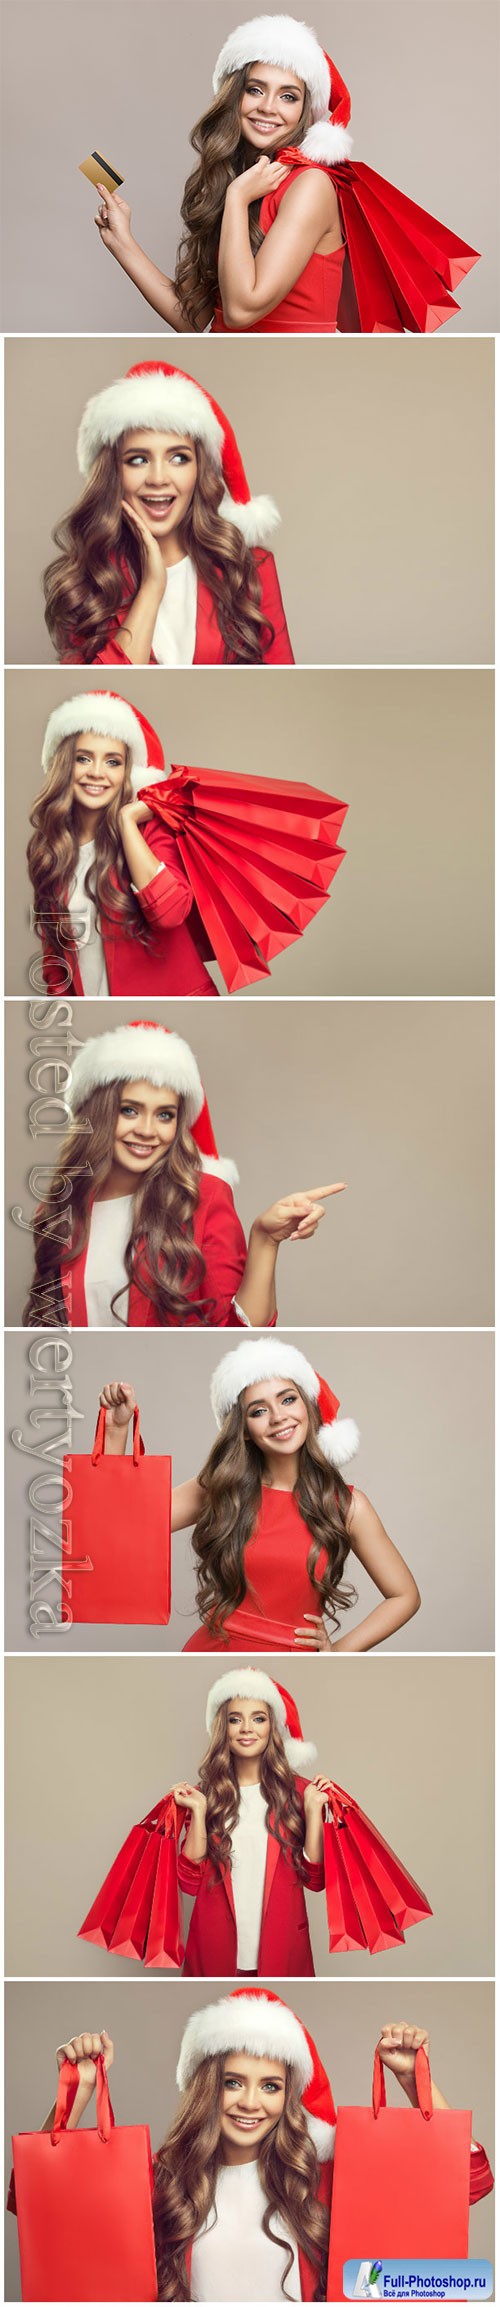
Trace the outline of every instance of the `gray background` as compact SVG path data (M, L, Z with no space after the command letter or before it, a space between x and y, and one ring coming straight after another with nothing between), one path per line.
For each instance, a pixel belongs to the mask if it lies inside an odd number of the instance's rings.
M278 1314L283 1325L488 1325L492 1319L491 1165L492 1002L258 1002L174 1001L167 1003L107 1001L73 1005L74 1033L81 1041L132 1016L150 1016L185 1035L198 1058L220 1153L234 1157L242 1180L235 1193L244 1228L280 1195L337 1180L348 1180L346 1192L331 1198L314 1240L283 1245L278 1260ZM28 1004L7 1003L6 1058L10 1093L7 1120L6 1322L18 1326L32 1269L31 1235L14 1224L10 1211L20 1205L30 1226L40 1191L29 1192L29 1174L56 1159L56 1136L29 1136L29 1047ZM52 1054L49 1023L55 1013L48 1002L37 1007L47 1021L47 1055Z
M55 2047L78 2031L107 2029L115 2040L116 2062L110 2083L117 2122L149 2122L154 2148L161 2142L179 2104L174 2079L181 2033L192 2011L203 2008L211 1996L206 1981L177 1983L169 2004L163 2002L164 1979L149 1982L61 1983L17 1983L6 1989L6 2077L7 2081L6 2170L10 2169L10 2133L41 2125L53 2099L56 2080ZM494 2089L493 2078L494 1998L492 1985L473 1982L419 1982L399 1984L293 1982L286 1999L316 2040L332 2083L336 2103L369 2104L373 2051L383 2023L405 2020L430 2029L432 2066L436 2080L451 2104L472 2106L474 2134L493 2154ZM492 2259L494 2243L494 2198L490 2195L470 2213L470 2252ZM20 2298L16 2222L7 2216L6 2298ZM389 2103L404 2106L403 2095L388 2077ZM233 1981L218 1983L218 1995L230 1990Z
M276 556L294 655L301 664L479 663L492 662L493 344L485 340L408 341L403 360L396 338L339 339L334 358L327 339L188 339L181 344L180 362L223 406L236 432L252 493L271 492L282 514ZM162 358L164 338L122 337L11 340L6 349L6 660L15 663L54 663L43 614L42 571L53 556L52 530L81 491L76 464L76 434L86 400L140 360ZM34 418L39 449L33 453Z
M74 1659L9 1659L6 1668L6 1972L15 1975L77 1976L139 1975L140 1966L76 1936L130 1828L181 1778L195 1783L206 1746L205 1714L207 1695L222 1663L207 1659ZM318 1748L318 1768L355 1796L425 1892L434 1914L407 1931L406 1943L382 1954L329 1954L325 1896L309 1895L307 1904L316 1973L392 1977L490 1975L494 1968L493 1909L493 1659L348 1660L335 1706L326 1661L265 1660L266 1670L289 1688L298 1706L303 1732ZM58 1754L58 1769L47 1769L47 1756ZM467 1863L464 1868L464 1817L467 1821ZM61 1724L71 1725L71 1737L61 1739ZM185 1899L185 1930L193 1901Z
M354 1415L361 1431L360 1449L347 1474L372 1499L388 1531L413 1570L421 1595L421 1611L385 1644L383 1653L491 1651L493 1647L493 1337L484 1333L312 1333L296 1333L294 1340L340 1396L341 1415ZM227 1334L165 1333L161 1339L131 1331L123 1342L107 1333L74 1332L70 1337L71 1437L73 1452L91 1452L100 1388L116 1374L131 1381L138 1399L146 1449L173 1455L173 1482L182 1482L199 1470L213 1444L215 1429L209 1401L210 1377L228 1343ZM53 1338L61 1344L61 1332L9 1333L6 1342L6 1642L9 1650L33 1651L37 1642L28 1629L29 1484L47 1465L35 1454L44 1438L61 1449L61 1396L51 1386L30 1394L30 1354L44 1341L43 1366L50 1373ZM79 1626L38 1637L39 1648L59 1653L180 1651L196 1626L194 1561L188 1532L181 1532L172 1541L173 1610L169 1628ZM348 1570L359 1599L342 1623L356 1625L375 1603L374 1587L354 1557ZM315 1676L317 1668L359 1671L362 1689L367 1658L307 1661ZM50 1518L59 1554L60 1490L56 1481ZM43 1596L58 1608L60 1598L53 1579ZM42 1412L42 1428L30 1422L30 1404L34 1419Z
M143 326L147 308L117 265L100 249L93 221L98 200L77 166L96 145L125 177L123 195L133 206L133 232L164 271L172 270L180 229L180 201L193 160L189 131L210 100L212 72L220 46L243 14L240 0L130 0L7 0L4 13L5 328L94 332ZM334 0L315 0L310 12L316 32L351 89L354 156L370 164L484 255L456 292L461 311L447 321L447 331L494 331L498 324L497 148L498 144L497 17L490 0L404 0Z
M265 730L255 712L252 670L240 669L236 684L219 671L159 673L152 692L150 671L136 669L111 676L130 703L155 720L167 761L316 782L350 804L340 840L346 851L328 902L301 940L273 961L271 975L249 990L260 994L489 993L493 988L493 674L481 671L295 671L292 685L284 668L266 691ZM30 890L25 862L30 809L42 783L40 764L43 737L50 711L82 689L106 688L111 675L102 669L10 671L6 676L6 990L17 995L28 990L30 965L40 950L30 928ZM224 983L215 965L211 973L222 992Z

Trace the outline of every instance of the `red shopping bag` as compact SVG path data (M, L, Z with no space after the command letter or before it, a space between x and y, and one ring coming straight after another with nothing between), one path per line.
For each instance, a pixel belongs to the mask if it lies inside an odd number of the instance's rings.
M432 1911L424 1894L367 1816L344 1790L332 1783L327 1800L332 1816L324 1820L324 1849L325 1883L330 1951L350 1951L365 1947L373 1954L404 1942L404 1927L430 1915Z
M180 1812L170 1794L130 1831L77 1935L115 1952L142 1961L149 1967L180 1968L184 1959L182 1936L182 1903L179 1889L177 1860L179 1835L188 1815L184 1809Z
M415 2069L418 2108L387 2108L384 2074L379 2052L375 2053L371 2108L347 2106L338 2109L335 2145L327 2300L336 2302L343 2299L343 2266L348 2259L467 2258L468 2248L469 2193L472 2116L469 2110L433 2110L429 2065L425 2051L417 2051Z
M13 2139L15 2194L19 2233L23 2301L154 2301L158 2298L152 2211L153 2172L148 2126L115 2127L103 2059L96 2060L97 2128L68 2131L66 2127L78 2086L78 2070L65 2060L60 2071L53 2132L22 2133Z
M153 814L173 833L201 920L230 992L269 974L269 961L302 935L304 929L327 901L330 885L346 853L337 844L348 806L310 784L173 765L170 776L151 786L144 785L139 797L146 800Z
M146 1455L139 1428L139 1409L134 1410L133 1454L120 1456L104 1453L106 1409L100 1409L92 1456L72 1454L64 1459L65 1496L70 1493L63 1550L63 1590L73 1622L95 1624L168 1625L170 1615L171 1457Z

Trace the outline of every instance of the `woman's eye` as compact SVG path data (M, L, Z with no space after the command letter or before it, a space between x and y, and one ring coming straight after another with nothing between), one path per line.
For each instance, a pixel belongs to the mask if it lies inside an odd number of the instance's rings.
M157 1117L159 1121L169 1123L175 1119L175 1109L161 1109Z
M179 451L174 453L171 461L175 464L188 464L191 460L191 452L187 451Z
M126 466L129 468L133 468L137 466L146 464L148 460L147 459L146 453L135 453L125 460Z

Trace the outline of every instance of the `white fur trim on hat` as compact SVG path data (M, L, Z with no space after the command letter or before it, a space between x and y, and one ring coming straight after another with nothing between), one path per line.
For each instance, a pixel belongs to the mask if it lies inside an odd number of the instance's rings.
M251 498L247 503L237 502L226 491L219 507L219 517L227 520L238 527L249 547L256 545L265 545L269 543L281 521L281 516L273 499L266 495Z
M89 731L98 736L110 737L127 745L131 752L133 766L144 771L147 767L147 748L143 730L138 717L128 702L103 691L80 694L69 697L52 711L47 724L42 751L42 768L45 775L48 771L58 747L67 737ZM161 773L152 771L153 776Z
M247 1386L278 1377L294 1380L303 1390L308 1400L317 1401L319 1390L318 1377L302 1352L294 1346L275 1337L246 1340L235 1350L228 1352L219 1363L212 1377L210 1393L211 1405L218 1427L222 1427L229 1413Z
M345 126L327 118L317 120L309 129L299 148L302 153L312 161L316 160L332 167L348 159L353 149L353 138Z
M295 72L304 82L308 90L315 120L328 112L330 96L330 76L326 57L313 30L304 23L284 14L259 16L244 23L230 33L219 54L213 77L213 90L217 94L225 78L251 63L262 62Z
M360 1439L359 1430L354 1420L348 1418L341 1420L337 1418L329 1424L320 1426L317 1436L317 1441L328 1463L338 1471L355 1456L359 1447Z
M120 1081L147 1080L157 1088L168 1087L185 1097L188 1123L196 1121L203 1108L204 1094L196 1060L189 1046L176 1033L167 1033L162 1028L123 1026L91 1039L81 1047L74 1062L67 1094L68 1103L72 1111L77 1111L95 1088Z
M278 1727L289 1767L299 1776L313 1774L317 1765L317 1749L313 1743L291 1736L287 1724L286 1710L282 1696L276 1685L264 1671L250 1667L240 1667L232 1670L218 1679L209 1692L206 1713L206 1727L210 1736L219 1707L233 1698L248 1698L263 1702L271 1709Z
M184 2091L204 2059L229 2052L245 2051L249 2056L278 2058L294 2068L303 2091L313 2078L313 2062L304 2031L296 2015L287 2007L263 1995L236 1994L220 2000L192 2013L183 2034L176 2078L179 2089Z
M221 1178L233 1188L240 1183L238 1167L230 1157L207 1155L202 1154L201 1158L203 1170L205 1174Z
M158 372L121 378L88 401L79 427L77 453L79 471L84 477L88 475L101 448L117 442L125 432L142 428L154 431L170 431L202 442L214 463L221 470L224 437L222 427L205 392L191 379L180 375L165 376L159 368Z
M306 2116L307 2126L312 2143L315 2148L319 2162L325 2162L331 2160L334 2154L335 2138L335 2128L324 2120L306 2110Z

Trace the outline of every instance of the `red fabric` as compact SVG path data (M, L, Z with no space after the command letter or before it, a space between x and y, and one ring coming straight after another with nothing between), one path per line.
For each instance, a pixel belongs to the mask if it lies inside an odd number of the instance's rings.
M300 2248L298 2254L300 2277L301 2297L304 2302L312 2302L316 2297L318 2285L317 2269L313 2267ZM330 2206L332 2186L332 2161L320 2164L316 2194L317 2201ZM186 2249L186 2270L189 2284L191 2272L192 2244Z
M482 2199L493 2189L494 2183L493 2173L484 2147L477 2142L475 2150L471 2151L470 2168L470 2184L469 2197L471 2206Z
M64 1545L61 1564L65 1610L70 1611L73 1623L128 1625L169 1625L171 1601L171 1457L146 1455L138 1446L139 1416L134 1414L134 1454L104 1453L106 1410L100 1409L93 1454L72 1453L63 1459L63 1489L71 1501L64 1523Z
M104 919L101 927L110 996L173 995L217 996L217 990L201 957L203 946L208 954L209 945L193 904L193 892L179 857L178 844L159 819L152 819L139 828L149 848L164 870L145 888L137 893L137 899L148 927L149 939L147 946L131 931ZM64 944L60 961L42 931L43 971L48 991L53 995L63 993L83 997L83 988L76 946ZM68 987L67 968L72 968L72 980Z
M240 331L231 329L225 322L221 302L217 301L211 333L336 333L345 251L342 247L325 255L314 252L288 294L265 316L247 324L247 329ZM292 168L275 192L266 196L261 203L259 223L265 237L274 223L282 200L288 191L291 181L301 173L301 164Z
M234 1308L233 1301L238 1292L246 1261L246 1245L243 1230L235 1208L230 1186L223 1180L202 1172L199 1181L199 1199L194 1213L193 1232L195 1245L200 1248L205 1260L204 1294L211 1303L210 1319L205 1326L197 1313L184 1315L182 1326L244 1327ZM62 1260L61 1280L68 1321L71 1327L88 1327L85 1293L86 1248L73 1262ZM134 1280L129 1293L128 1327L161 1327L154 1304Z
M276 1840L269 1833L257 1973L258 1977L315 1976L303 1886L295 1869ZM197 1899L189 1927L184 1968L184 1976L233 1977L237 1975L237 1931L230 1868L222 1880L216 1876L208 1858L197 1864L186 1858L181 1847L178 1866L180 1888ZM321 1864L309 1865L304 1860L304 1885L315 1892L324 1889L324 1873ZM297 1779L297 1790L302 1796L306 1781Z
M264 663L294 663L274 556L266 550L252 547L254 560L260 576L262 613L273 629L274 639L264 654ZM193 663L207 665L236 662L233 657L226 658L225 649L217 618L215 603L207 586L198 579L196 639ZM119 641L120 624L118 620L111 630L106 646L91 661L106 664L127 664L131 662ZM82 663L82 658L70 647L64 663ZM150 662L155 663L155 657L151 655Z
M78 2084L77 2070L65 2060L60 2072L54 2131L27 2133L13 2139L15 2190L19 2228L22 2292L24 2301L156 2301L157 2287L152 2213L152 2167L149 2131L145 2125L115 2128L102 2061L98 2061L97 2129L65 2129Z
M321 1613L318 1593L308 1577L307 1562L313 1543L294 1496L290 1492L263 1488L261 1503L255 1527L245 1553L245 1574L247 1593L243 1602L228 1619L225 1630L226 1640L212 1638L206 1628L201 1628L184 1647L188 1651L234 1650L239 1651L294 1651L308 1648L307 1644L295 1644L294 1631L308 1612ZM321 1575L324 1564L322 1554L316 1566L317 1575Z
M385 2075L378 2051L375 2055L372 2107L339 2107L337 2117L327 2298L334 2302L343 2296L343 2264L350 2258L364 2258L372 2252L375 2227L377 2232L376 2250L381 2258L466 2258L468 2254L468 2218L471 2176L471 2115L467 2110L433 2109L429 2067L425 2052L418 2051L415 2066L418 2108L387 2108L385 2101Z

